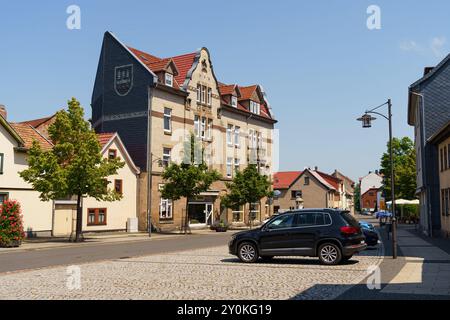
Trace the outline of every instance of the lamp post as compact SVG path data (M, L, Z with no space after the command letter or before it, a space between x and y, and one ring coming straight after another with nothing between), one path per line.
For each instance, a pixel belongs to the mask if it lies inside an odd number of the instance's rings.
M362 128L371 128L371 122L377 119L370 114L375 114L380 116L388 120L389 124L389 153L391 169L391 192L392 204L391 208L392 214L391 220L392 230L392 249L393 259L397 259L397 228L396 224L395 201L395 183L393 155L393 150L392 123L392 111L391 113L392 106L391 99L388 99L388 101L379 106L365 112L364 115L357 119L358 121L362 121ZM387 116L383 114L376 111L378 109L386 105L388 106L388 114Z

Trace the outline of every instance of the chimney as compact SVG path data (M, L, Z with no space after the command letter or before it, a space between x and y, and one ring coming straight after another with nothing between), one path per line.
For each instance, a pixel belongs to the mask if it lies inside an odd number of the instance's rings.
M316 171L318 171L318 166L315 166L314 169Z
M0 104L0 114L6 121L7 117L7 113L6 108L5 106Z
M377 174L379 173L378 170L375 170L375 174L379 175Z
M435 67L425 67L424 70L424 76L431 72L434 68Z

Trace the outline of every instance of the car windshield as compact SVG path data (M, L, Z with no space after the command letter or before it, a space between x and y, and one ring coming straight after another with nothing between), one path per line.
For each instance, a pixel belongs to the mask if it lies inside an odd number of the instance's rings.
M349 226L358 227L360 226L357 220L347 211L343 211L341 214L342 217Z

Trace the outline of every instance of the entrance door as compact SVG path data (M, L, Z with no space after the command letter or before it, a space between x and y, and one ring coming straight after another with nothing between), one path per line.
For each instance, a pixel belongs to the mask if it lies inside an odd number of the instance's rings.
M73 222L74 213L76 212L76 208L71 205L56 205L55 208L54 218L53 235L56 236L70 236L72 232Z
M213 219L213 204L208 202L192 202L190 203L189 204L189 215L190 225L210 225L214 222Z
M207 203L205 204L206 224L208 225L212 225L214 222L213 208L213 204L211 203Z

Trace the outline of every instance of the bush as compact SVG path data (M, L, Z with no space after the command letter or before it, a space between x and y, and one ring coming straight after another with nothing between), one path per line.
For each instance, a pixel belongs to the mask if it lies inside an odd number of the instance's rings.
M10 245L13 241L20 241L24 239L25 235L23 228L23 222L20 205L17 201L13 200L6 200L0 206L0 246L6 246Z

